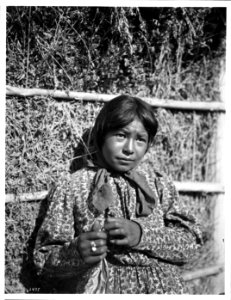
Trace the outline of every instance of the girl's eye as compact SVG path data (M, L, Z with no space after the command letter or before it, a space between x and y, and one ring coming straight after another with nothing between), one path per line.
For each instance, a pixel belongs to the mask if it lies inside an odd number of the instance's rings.
M121 133L116 133L116 136L120 138L125 138L125 134Z
M137 141L145 143L148 141L146 139L141 137L137 137Z

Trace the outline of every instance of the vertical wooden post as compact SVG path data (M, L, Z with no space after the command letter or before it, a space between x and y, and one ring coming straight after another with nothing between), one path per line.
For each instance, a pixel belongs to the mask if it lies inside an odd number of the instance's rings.
M223 194L219 194L216 198L216 202L215 206L214 217L215 228L214 233L214 248L217 259L216 263L220 264L224 266L225 262L225 209L224 211L225 206L224 202L225 198ZM216 144L216 156L215 177L215 181L224 184L225 180L225 160L224 162L225 154L225 114L220 112L218 119L217 129ZM225 289L224 284L224 271L215 277L213 283L214 289L213 293L216 294L224 293ZM222 68L220 80L221 101L225 103L225 64L222 60Z

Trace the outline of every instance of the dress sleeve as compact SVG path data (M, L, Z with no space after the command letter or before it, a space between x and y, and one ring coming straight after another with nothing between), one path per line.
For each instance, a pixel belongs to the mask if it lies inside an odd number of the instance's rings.
M77 250L76 246L78 237L78 232L75 231L74 208L75 202L73 198L79 196L72 190L71 181L65 178L55 187L48 198L48 209L42 224L38 232L35 243L34 254L34 263L36 267L38 275L42 275L49 278L63 278L75 276L78 271L84 266L84 264Z
M166 177L162 177L159 182L157 181L158 188L157 188L160 200L160 205L158 205L148 217L144 217L133 219L141 226L142 232L140 243L135 248L146 252L151 256L167 261L178 264L185 263L193 256L195 252L202 244L202 237L200 227L197 223L193 215L188 212L179 202L179 197L173 182ZM160 213L155 213L157 209ZM158 217L162 214L162 218Z

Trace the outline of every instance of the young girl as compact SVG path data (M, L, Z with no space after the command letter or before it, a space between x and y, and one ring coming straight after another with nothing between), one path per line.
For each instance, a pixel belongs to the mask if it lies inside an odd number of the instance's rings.
M93 144L93 148L89 146L88 153L93 154L86 158L85 166L68 177L62 178L50 195L50 204L43 223L38 233L34 254L34 260L42 280L53 284L53 290L46 291L61 293L117 293L180 294L185 293L184 285L176 266L185 263L192 257L201 243L201 234L193 216L178 204L178 195L172 182L164 175L154 170L144 171L140 162L152 144L158 128L158 124L151 107L139 98L123 95L106 103L97 118L90 137Z

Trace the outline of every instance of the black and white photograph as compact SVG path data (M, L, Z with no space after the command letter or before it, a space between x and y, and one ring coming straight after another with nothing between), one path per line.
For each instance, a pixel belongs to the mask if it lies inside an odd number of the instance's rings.
M227 94L228 10L228 1L197 1L194 7L190 1L150 1L144 3L129 1L123 5L99 4L89 5L51 6L48 1L46 6L5 5L5 51L4 124L5 177L4 278L4 293L6 300L17 294L20 300L26 294L34 299L71 294L98 294L217 295L230 298L230 259L227 254L228 235L230 223L228 215L227 176Z

